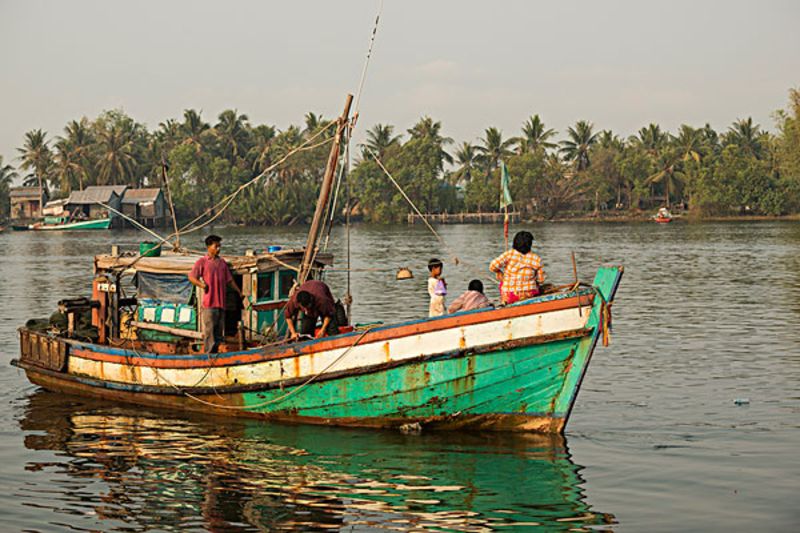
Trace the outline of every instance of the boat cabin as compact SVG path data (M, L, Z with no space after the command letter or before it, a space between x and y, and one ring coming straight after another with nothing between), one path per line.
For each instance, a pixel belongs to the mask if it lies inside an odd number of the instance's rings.
M119 344L123 341L132 342L144 349L158 353L194 353L202 350L202 325L198 317L203 291L189 283L188 275L197 259L197 255L167 253L156 257L101 255L95 257L94 267L92 324L97 328L97 342ZM245 307L230 287L226 300L225 343L219 351L230 351L270 343L284 336L287 329L283 310L296 279L303 255L302 248L268 253L239 256L223 256L229 265L236 283L241 287L246 299ZM332 254L318 254L309 277L318 278L325 266L332 264Z

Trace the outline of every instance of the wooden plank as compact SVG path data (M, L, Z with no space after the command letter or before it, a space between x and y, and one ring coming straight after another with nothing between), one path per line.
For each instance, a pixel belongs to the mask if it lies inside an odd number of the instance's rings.
M175 328L152 323L135 321L131 321L131 325L141 329L145 329L167 333L178 336L191 338L199 340L203 338L203 333L198 331Z

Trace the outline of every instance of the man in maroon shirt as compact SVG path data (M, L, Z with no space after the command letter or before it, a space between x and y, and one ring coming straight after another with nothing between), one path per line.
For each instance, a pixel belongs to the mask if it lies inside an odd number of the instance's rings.
M191 283L205 291L200 308L200 316L203 327L203 335L204 349L209 353L216 353L220 343L224 340L225 304L227 286L233 288L241 298L245 297L234 281L228 265L219 255L221 247L221 237L214 235L209 235L205 240L207 255L197 260L188 276Z
M299 286L290 297L289 301L285 307L284 312L291 340L295 340L302 334L311 335L317 338L327 335L333 335L338 334L338 324L336 320L335 302L328 286L323 282L316 280L308 280ZM294 323L300 311L304 312L305 316L302 322L299 334ZM321 316L322 324L319 334L314 335L314 331L317 321Z

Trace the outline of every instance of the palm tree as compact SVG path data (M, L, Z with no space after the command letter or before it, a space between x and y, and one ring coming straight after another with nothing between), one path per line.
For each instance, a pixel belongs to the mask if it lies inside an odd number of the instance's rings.
M547 142L558 133L553 129L546 129L538 114L532 116L523 124L522 131L523 135L519 140L519 153L535 152L540 149L551 149L556 147L557 143Z
M205 133L210 129L210 125L202 120L201 115L202 111L198 112L193 109L185 109L183 115L185 120L180 125L179 130L184 136L182 144L193 146L197 155L203 150L203 138Z
M292 125L284 131L280 132L271 143L270 155L274 160L278 160L283 157L293 149L301 145L304 139L301 131L298 126ZM275 175L283 186L288 186L296 174L292 165L291 158L288 163L279 166L275 171Z
M407 130L412 139L428 139L432 141L440 147L440 160L453 164L453 159L451 155L445 151L443 147L454 142L452 138L441 136L441 122L435 121L429 116L425 116L420 119L413 127Z
M18 177L18 174L12 165L8 164L3 164L3 158L0 154L0 188L4 188L7 190L12 184L14 179Z
M456 149L455 156L455 162L458 166L450 175L451 183L456 184L461 181L467 182L471 181L473 172L477 169L480 160L480 156L477 147L465 141L461 146Z
M98 173L98 182L105 185L110 185L124 184L129 182L134 173L135 158L133 153L134 145L132 138L132 132L119 123L113 123L99 130L98 144L100 151L100 156L97 163Z
M385 153L388 148L399 145L402 135L393 135L394 131L394 126L387 124L375 124L372 128L367 131L366 136L367 138L364 146L377 155L382 160ZM370 157L369 151L361 157L366 160Z
M676 191L682 187L685 181L685 175L677 168L677 163L680 158L680 153L669 152L660 156L658 163L660 170L646 179L645 183L652 185L661 183L663 185L666 207L670 208L670 198L673 191Z
M435 121L429 116L424 116L411 128L406 131L413 137L411 138L419 138L428 137L437 141L444 143L444 138L441 137L441 122Z
M637 136L631 138L632 141L637 143L644 148L649 155L654 158L658 158L661 152L665 147L669 138L668 134L660 129L659 125L652 123L640 129Z
M46 139L46 133L40 129L28 131L25 135L25 142L23 148L18 148L18 152L21 154L19 158L22 162L20 168L24 170L32 170L35 181L26 176L26 182L30 184L33 180L38 185L40 198L40 208L43 195L43 187L50 175L53 164L52 155Z
M319 130L329 125L331 121L324 119L323 115L317 115L313 112L309 112L304 116L305 128L303 133L306 138L311 137L319 132ZM327 136L332 136L334 132L330 131Z
M583 120L576 123L575 127L568 128L569 139L562 141L560 150L564 155L567 161L573 161L578 172L584 170L589 166L590 162L589 152L591 147L596 143L598 134L593 133L593 123Z
M673 144L678 149L680 158L684 161L694 160L695 162L699 162L703 153L703 139L702 130L696 129L684 124L680 128L677 136L673 137Z
M89 183L91 164L89 160L90 154L95 141L90 123L86 117L82 117L79 121L71 120L64 129L65 135L59 138L55 147L60 153L67 149L70 153L57 156L57 165L60 161L62 171L65 164L65 159L69 159L69 166L77 179L79 189L83 189L85 183ZM63 174L59 176L63 189Z
M169 152L178 144L182 141L183 137L182 124L178 122L174 119L170 118L160 123L158 129L153 134L157 141L164 151Z
M248 153L248 157L252 159L252 168L255 172L260 173L271 164L271 152L273 140L275 139L276 131L273 126L265 125L259 125L253 129L253 145Z
M708 153L719 153L720 141L718 133L712 128L710 124L706 123L704 127L700 129L702 142L705 148Z
M249 128L247 115L239 115L236 110L224 110L218 117L219 122L215 127L215 133L221 144L224 152L231 161L235 161L239 154L246 152L249 138Z
M501 131L494 127L490 127L485 130L485 137L480 140L483 145L476 148L481 154L481 160L484 164L486 171L488 176L499 164L501 160L513 155L511 147L518 142L516 138L511 138L504 140Z
M615 134L610 130L602 130L597 137L596 144L603 148L616 150L620 151L624 149L625 143L619 136Z
M727 144L734 144L738 146L746 152L755 157L760 159L763 146L763 134L758 124L754 124L752 118L748 117L747 119L740 119L733 123L726 134L725 139Z
M67 194L71 192L76 176L78 180L81 189L83 180L81 174L83 169L77 161L77 156L76 152L69 142L65 139L61 138L56 142L54 176L62 193Z
M3 218L8 215L9 203L8 201L10 189L13 181L18 175L13 166L3 163L3 157L0 155L0 201L2 201L2 205L0 205L0 218Z

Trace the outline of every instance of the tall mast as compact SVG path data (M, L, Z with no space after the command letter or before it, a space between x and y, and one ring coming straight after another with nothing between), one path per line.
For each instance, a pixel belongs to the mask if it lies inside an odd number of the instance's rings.
M346 98L344 109L338 120L337 130L327 163L323 180L314 215L309 232L303 258L300 269L297 282L301 284L308 278L316 253L316 249L325 208L328 204L340 151L342 137L348 125L349 114L353 96L349 93Z
M162 178L166 189L166 193L174 229L176 240L174 246L176 250L180 247L180 233L178 228L175 210L171 194L167 171L167 164L165 159L162 154L161 166L162 174Z

